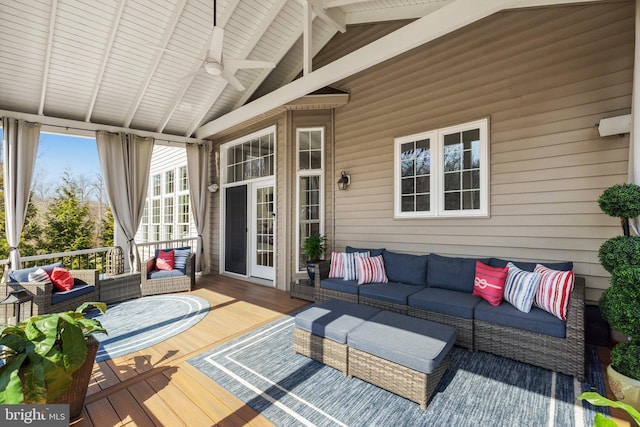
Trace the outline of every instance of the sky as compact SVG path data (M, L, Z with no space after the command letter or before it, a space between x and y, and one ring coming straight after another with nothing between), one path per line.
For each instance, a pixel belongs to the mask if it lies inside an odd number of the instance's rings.
M34 176L34 191L44 193L50 196L54 194L56 186L61 182L61 177L66 169L75 178L83 177L93 181L100 173L100 167L95 139L41 132ZM0 138L2 135L2 129L0 129Z

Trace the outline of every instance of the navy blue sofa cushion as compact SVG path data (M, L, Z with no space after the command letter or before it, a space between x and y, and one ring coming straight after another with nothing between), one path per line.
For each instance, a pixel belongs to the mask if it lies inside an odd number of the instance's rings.
M469 293L437 288L426 288L408 297L408 306L428 311L466 319L473 319L475 309L482 299Z
M472 293L474 285L476 259L486 264L490 261L486 259L451 257L442 256L435 254L429 254L429 263L427 271L427 286L432 287L446 289L464 292Z
M300 328L315 335L327 338L343 344L347 343L347 334L363 322L382 310L372 307L340 300L333 299L317 305L312 306L299 313L295 317L295 325Z
M383 255L385 271L390 282L396 282L411 285L418 285L422 286L426 285L426 280L428 261L428 255L416 255L393 252L384 250Z
M42 266L38 266L27 268L15 270L9 272L9 282L29 282L28 275L33 272L40 268L44 270L50 276L55 267L62 267L62 262L57 262Z
M87 284L81 281L76 280L74 286L71 290L65 291L52 291L51 304L54 305L60 303L67 300L93 292L95 289L94 285Z
M369 252L371 257L382 255L385 249L384 248L378 249L359 248L355 248L350 246L346 246L345 251L345 252L349 253L358 252L358 253L365 252Z
M489 265L496 267L504 267L509 263L507 262L512 262L515 266L521 269L526 271L533 272L537 263L538 262L533 262L511 261L498 258L491 258L489 261ZM554 270L565 271L569 271L573 269L573 262L559 262L555 263L543 262L538 263Z
M564 338L566 335L566 323L553 315L537 307L533 307L529 313L525 313L520 311L510 304L505 302L496 307L492 306L486 301L482 300L477 306L475 310L475 319L507 327L512 327L550 336Z
M409 285L392 282L387 283L375 283L360 285L359 290L359 296L377 299L393 303L406 305L409 296L423 289L423 286Z
M388 311L382 311L364 322L348 334L347 341L348 346L427 374L432 373L440 364L454 345L456 338L455 328L433 322Z
M356 295L358 295L358 285L357 280L344 280L340 278L328 278L321 280L320 287L325 289Z

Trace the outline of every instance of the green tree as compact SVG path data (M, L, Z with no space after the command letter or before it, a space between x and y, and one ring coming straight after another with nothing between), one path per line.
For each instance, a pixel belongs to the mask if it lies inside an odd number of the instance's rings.
M102 247L109 247L114 246L114 218L111 209L107 205L106 211L103 216L101 220L101 232L100 236L102 243Z
M54 197L45 214L44 233L46 240L44 244L47 253L64 252L91 248L93 244L92 240L94 224L90 214L90 208L88 202L81 200L80 188L69 172L65 171L62 177L62 183L56 188Z

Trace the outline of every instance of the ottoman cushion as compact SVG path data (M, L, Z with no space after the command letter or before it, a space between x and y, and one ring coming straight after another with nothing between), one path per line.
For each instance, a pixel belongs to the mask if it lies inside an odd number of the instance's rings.
M363 322L381 311L376 308L335 299L316 305L312 306L296 315L295 320L295 325L300 328L315 335L333 340L342 344L346 344L348 333Z
M449 326L388 311L382 311L361 324L348 334L347 345L352 347L423 373L430 374L437 368L453 346L456 338L455 329Z

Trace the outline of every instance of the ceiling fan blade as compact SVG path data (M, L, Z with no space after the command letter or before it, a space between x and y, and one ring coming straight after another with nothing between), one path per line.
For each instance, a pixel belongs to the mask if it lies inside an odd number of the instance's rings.
M239 91L241 92L245 90L245 88L235 76L227 70L223 68L221 74L229 83L230 84Z
M224 30L220 27L214 25L213 32L211 38L211 42L209 52L209 58L211 58L220 64L222 61L222 52L224 37Z
M271 62L265 61L248 60L228 59L224 59L224 65L229 68L235 70L243 68L247 69L252 68L274 68L276 64Z

